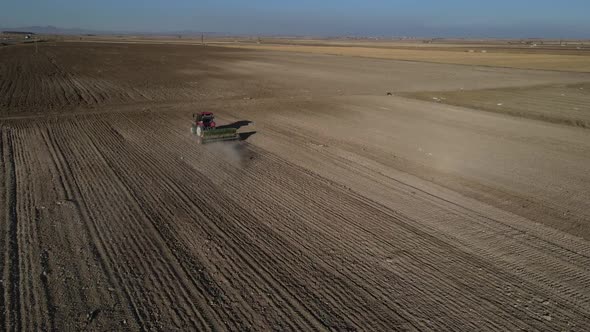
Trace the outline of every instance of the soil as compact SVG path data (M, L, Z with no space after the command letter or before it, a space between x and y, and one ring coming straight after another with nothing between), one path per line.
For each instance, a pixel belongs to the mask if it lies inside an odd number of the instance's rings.
M522 87L517 89L513 88L505 88L474 90L464 90L433 92L432 91L407 93L405 96L429 101L473 108L493 112L556 123L564 124L586 128L590 128L590 83L582 84L558 84Z
M493 47L487 48L480 45L473 47L466 45L461 45L451 48L436 46L413 47L393 46L377 47L363 42L356 45L335 45L285 44L270 42L268 43L228 43L224 46L247 49L288 52L297 52L315 54L322 54L396 60L401 61L416 61L432 63L453 64L473 66L482 66L559 71L590 73L590 53L587 46L583 49L564 48L559 50L542 48L530 48L519 49L508 47Z
M488 91L511 91L522 100L537 86L586 87L590 74L468 66L184 45L157 45L59 42L39 45L38 50L25 44L0 49L0 201L4 205L0 220L0 325L7 330L468 330L588 331L590 320L590 129L528 117L525 106L513 113L493 112L479 107ZM242 140L201 145L189 132L192 112L214 111L218 124L238 127ZM478 92L457 105L413 99L412 93L449 93L461 89ZM569 103L557 103L543 111L558 116Z

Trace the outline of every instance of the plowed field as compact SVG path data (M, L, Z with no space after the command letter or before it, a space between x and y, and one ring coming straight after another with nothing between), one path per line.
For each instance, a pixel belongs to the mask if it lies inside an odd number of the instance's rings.
M590 130L528 117L403 98L395 94L477 88L531 91L526 87L590 83L590 74L475 67L316 55L276 53L196 46L59 43L38 46L10 46L0 50L0 200L3 208L0 217L0 324L3 330L405 330L588 331L590 320ZM218 123L239 127L241 141L199 145L189 131L191 112L215 111ZM576 94L576 103L583 104L584 95Z

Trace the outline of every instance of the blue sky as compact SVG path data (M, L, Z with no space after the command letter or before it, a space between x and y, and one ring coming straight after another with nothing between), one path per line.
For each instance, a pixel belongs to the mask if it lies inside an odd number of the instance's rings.
M162 32L180 30L186 30L249 34L347 35L416 36L512 37L590 38L590 0L496 0L492 1L466 0L368 0L364 1L348 0L307 0L285 1L257 0L244 1L228 0L206 1L171 0L167 1L145 0L128 0L124 1L42 0L2 0L0 7L0 27L17 27L37 25L50 25L67 28L83 28L101 30Z

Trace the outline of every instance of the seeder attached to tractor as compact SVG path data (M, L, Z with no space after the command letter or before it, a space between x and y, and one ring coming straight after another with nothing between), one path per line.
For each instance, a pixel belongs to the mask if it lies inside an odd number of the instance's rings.
M191 126L191 132L199 138L200 142L205 143L217 141L234 140L240 139L236 128L228 127L216 127L216 124L214 120L214 116L212 112L201 112L199 113L193 114L193 122Z

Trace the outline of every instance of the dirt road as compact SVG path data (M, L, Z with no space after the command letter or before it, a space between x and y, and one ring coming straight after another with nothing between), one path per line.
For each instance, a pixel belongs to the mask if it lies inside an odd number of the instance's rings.
M62 43L42 46L36 56L26 46L0 49L1 168L0 263L0 323L8 330L436 330L553 330L586 331L590 326L590 130L517 116L400 97L397 92L444 91L590 82L590 75L542 71L500 69L302 54L269 53L195 46ZM198 145L188 131L191 112L213 110L222 124L239 124L244 141ZM575 95L578 104L590 95Z

